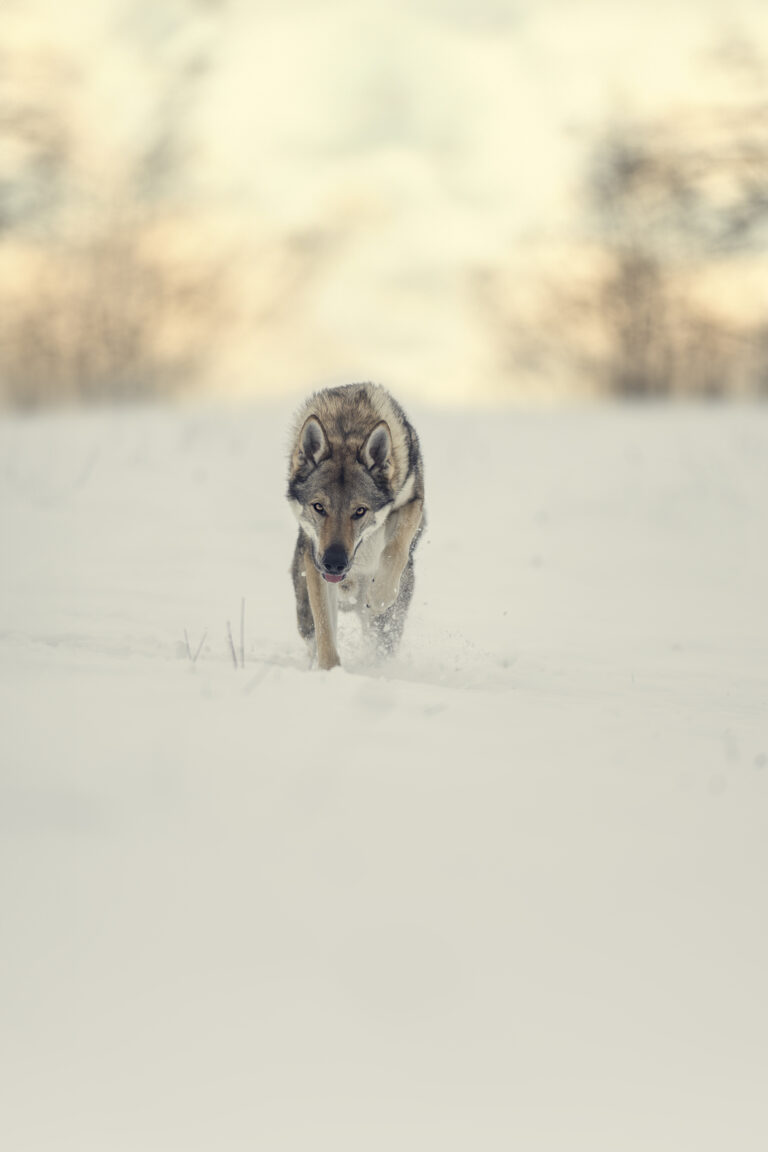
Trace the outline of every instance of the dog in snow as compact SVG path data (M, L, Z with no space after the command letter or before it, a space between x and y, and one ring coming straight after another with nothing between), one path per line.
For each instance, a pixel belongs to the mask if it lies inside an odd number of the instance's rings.
M400 641L414 585L413 554L424 525L424 483L422 458L417 434L397 401L380 385L365 383L330 388L314 393L298 411L292 433L287 497L298 520L299 532L292 567L299 629L320 669L331 669L340 663L337 646L337 610L357 610L367 633L372 634L382 655L394 653Z

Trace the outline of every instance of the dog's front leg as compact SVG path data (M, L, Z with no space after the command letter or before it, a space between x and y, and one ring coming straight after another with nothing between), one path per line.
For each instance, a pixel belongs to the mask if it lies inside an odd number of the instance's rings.
M382 553L377 572L371 582L368 603L375 614L379 614L387 609L397 598L401 578L409 557L412 542L421 524L423 511L423 500L415 499L392 514L387 521L387 543Z
M318 667L327 670L340 665L336 644L336 606L330 599L337 591L329 586L317 570L310 556L307 555L305 568L308 594L314 620L317 649Z

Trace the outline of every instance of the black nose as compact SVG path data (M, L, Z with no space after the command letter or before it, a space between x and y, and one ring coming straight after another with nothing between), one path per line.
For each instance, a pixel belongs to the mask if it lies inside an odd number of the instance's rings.
M331 575L340 575L347 571L348 565L348 558L345 550L342 545L334 544L327 549L322 558L322 562L325 572Z

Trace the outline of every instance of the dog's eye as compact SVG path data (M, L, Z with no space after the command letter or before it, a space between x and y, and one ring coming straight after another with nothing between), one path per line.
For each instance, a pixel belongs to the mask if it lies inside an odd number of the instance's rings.
M326 515L326 511L322 503L316 502L312 506L315 511L322 516Z
M352 519L359 519L363 517L367 512L367 508L361 506L356 509L353 514Z

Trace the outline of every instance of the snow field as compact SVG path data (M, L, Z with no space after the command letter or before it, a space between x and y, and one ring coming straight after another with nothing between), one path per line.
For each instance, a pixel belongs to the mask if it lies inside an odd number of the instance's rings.
M289 406L6 417L0 423L0 749L2 1147L39 1152L344 1149L714 1150L765 1148L768 1013L765 878L768 865L768 548L764 514L768 477L768 414L759 408L594 409L548 413L412 411L426 455L429 528L417 554L417 586L401 655L382 667L366 667L349 628L340 671L310 672L295 627L288 569L296 529L283 497ZM233 669L226 621L238 646L241 599L245 598L245 668Z

